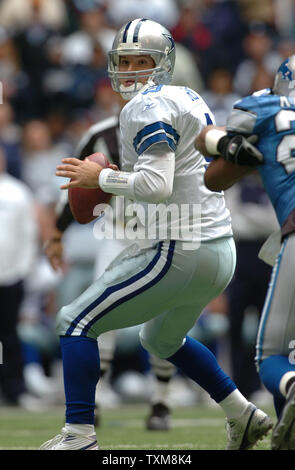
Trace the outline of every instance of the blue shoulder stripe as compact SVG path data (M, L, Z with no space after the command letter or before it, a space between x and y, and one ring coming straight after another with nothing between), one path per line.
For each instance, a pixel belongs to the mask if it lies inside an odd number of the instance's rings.
M171 135L174 139L176 144L177 144L180 137L176 130L170 125L162 121L158 121L154 123L146 126L141 130L139 131L133 141L133 145L135 149L136 149L138 145L144 137L159 130L162 130L167 133Z
M163 142L167 142L172 151L176 151L176 145L173 139L169 138L165 132L160 132L145 139L143 143L140 145L138 149L136 149L137 154L140 155L155 143Z

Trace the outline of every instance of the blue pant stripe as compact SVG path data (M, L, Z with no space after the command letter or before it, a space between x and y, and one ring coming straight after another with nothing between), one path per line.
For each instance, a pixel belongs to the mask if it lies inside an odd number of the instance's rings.
M257 353L256 360L259 365L262 355L263 343L264 333L267 321L271 307L273 296L275 289L279 272L281 262L283 253L286 245L287 239L285 239L280 253L278 259L276 268L273 274L273 283L270 294L265 304L261 319L262 323L261 324L259 336L257 339Z
M74 330L82 319L92 310L96 307L108 297L113 293L130 285L147 275L154 267L157 263L161 255L161 251L163 243L162 241L159 245L159 248L155 256L146 268L137 274L126 280L113 286L109 287L96 299L77 316L72 322L65 335L71 335ZM171 242L168 251L168 259L171 249L171 245L173 245L173 251L174 249L175 242ZM166 268L164 266L163 270ZM114 308L112 306L110 309Z
M109 312L118 306L127 301L131 299L150 288L159 282L167 272L171 265L174 251L175 241L169 243L168 254L166 262L163 268L159 274L151 281L147 284L116 301L109 306L92 319L84 328L81 335L85 336L94 323L95 323ZM135 278L132 282L141 278L146 274L146 270L141 273L145 274L138 276L136 280Z

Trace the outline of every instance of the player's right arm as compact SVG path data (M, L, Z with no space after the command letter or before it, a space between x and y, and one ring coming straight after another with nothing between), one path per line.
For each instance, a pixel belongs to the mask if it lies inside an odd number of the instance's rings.
M253 166L240 165L232 163L231 161L227 160L223 157L218 149L218 142L227 135L224 130L211 125L204 128L198 136L195 142L195 145L198 150L203 151L205 155L213 157L213 159L207 168L204 177L205 186L212 191L221 191L229 188L247 174L253 171ZM209 136L213 131L213 135ZM211 139L207 137L213 137Z
M236 165L230 162L225 160L221 157L216 158L209 165L206 171L204 176L204 180L206 187L212 191L220 191L225 190L229 188L238 181L246 175L254 171L254 167L242 166Z
M259 105L257 98L248 97L237 102L228 118L226 128L222 128L210 125L204 128L197 137L195 141L195 147L205 155L213 157L213 161L209 165L205 174L205 183L208 189L215 191L226 190L247 174L253 171L259 164L263 163L263 156L259 149L253 145L258 139L254 132L256 123L256 118L255 107Z

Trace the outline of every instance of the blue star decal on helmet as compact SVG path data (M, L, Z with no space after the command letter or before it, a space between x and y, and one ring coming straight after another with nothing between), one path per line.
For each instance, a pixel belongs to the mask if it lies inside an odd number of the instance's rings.
M170 52L175 48L175 43L173 37L171 35L163 33L163 36L169 41L171 45L169 53Z
M292 73L290 69L288 68L289 58L287 60L282 63L278 71L279 72L281 73L283 78L287 80L292 80Z

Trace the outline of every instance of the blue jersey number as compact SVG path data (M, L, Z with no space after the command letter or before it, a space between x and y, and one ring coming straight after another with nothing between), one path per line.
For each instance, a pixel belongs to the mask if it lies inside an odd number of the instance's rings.
M289 134L282 137L281 141L277 148L277 161L284 166L286 172L289 174L295 171L295 134ZM280 110L275 117L275 123L277 132L281 132L290 130L293 122L295 121L295 111L289 110Z
M186 92L189 97L190 97L192 101L195 101L199 99L199 96L194 91L189 88L185 87Z
M145 95L149 93L154 93L160 91L163 85L159 84L161 85L156 85L152 86L146 90L141 93L144 95Z

